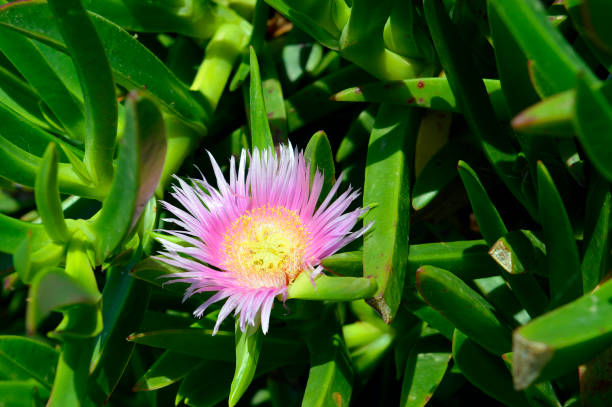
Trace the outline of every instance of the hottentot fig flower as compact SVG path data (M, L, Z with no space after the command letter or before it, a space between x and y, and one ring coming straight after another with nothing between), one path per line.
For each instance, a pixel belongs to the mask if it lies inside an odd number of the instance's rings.
M209 153L216 180L216 189L204 179L192 179L190 183L177 178L178 184L173 186L172 194L179 206L163 201L163 206L175 217L168 220L179 228L166 232L184 241L182 245L160 238L163 248L157 259L184 271L169 275L168 283L181 282L189 284L184 299L201 292L215 293L195 310L194 315L200 317L211 304L225 299L212 334L217 333L220 323L233 311L239 318L241 330L245 331L246 325L257 326L260 322L264 333L268 330L271 311L275 297L286 301L289 286L301 272L308 271L313 278L322 272L321 261L364 233L369 226L353 231L359 219L367 210L359 208L346 212L352 201L360 195L350 187L333 200L341 184L339 179L317 207L324 181L323 175L317 170L311 180L310 166L303 154L289 145L263 150L254 149L250 155L247 170L247 150L242 150L238 164L233 156L230 160L229 181L225 179L219 166Z

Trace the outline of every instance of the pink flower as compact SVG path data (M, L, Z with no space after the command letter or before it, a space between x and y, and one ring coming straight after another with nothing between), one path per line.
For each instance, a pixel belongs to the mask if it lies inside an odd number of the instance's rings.
M239 316L241 329L245 331L247 323L254 326L260 322L266 334L275 296L286 301L288 287L302 271L309 270L313 278L322 271L320 261L363 234L369 227L351 231L366 210L360 208L344 213L358 194L349 188L333 201L341 183L339 179L318 208L316 207L323 184L323 175L317 170L311 185L310 168L302 153L289 146L280 146L277 153L272 149L252 151L248 173L246 168L247 152L243 149L237 166L233 156L230 161L229 184L225 179L218 165L209 153L217 184L216 189L205 180L193 179L191 184L177 178L179 184L173 187L172 195L183 208L164 202L163 206L176 217L169 220L182 229L181 231L165 231L185 241L181 246L161 238L164 249L158 258L168 264L186 271L171 274L169 282L181 282L190 284L183 299L200 292L216 292L194 311L194 316L201 317L208 306L218 301L226 300L219 313L213 334L217 332L220 324L232 311Z

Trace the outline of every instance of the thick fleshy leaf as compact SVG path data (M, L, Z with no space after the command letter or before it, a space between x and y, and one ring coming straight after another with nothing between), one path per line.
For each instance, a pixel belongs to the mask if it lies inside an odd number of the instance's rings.
M591 84L585 76L580 76L577 81L576 96L576 101L574 105L574 123L580 142L589 158L593 164L608 181L612 181L612 164L609 158L612 154L612 106L601 90L598 84Z
M146 372L138 381L134 386L133 391L147 391L156 390L170 385L179 381L202 363L201 359L176 352L170 351L165 351Z
M572 226L561 197L552 178L543 163L538 162L538 192L541 221L544 233L544 239L547 249L547 263L550 288L551 308L564 304L578 297L582 292L582 281L580 273L580 259L577 246L574 238Z
M51 61L47 60L39 48L44 46L6 27L0 27L0 49L11 61L45 103L62 126L76 140L84 140L86 131L85 110L83 104L78 98L67 86L54 69ZM41 109L37 106L30 114L34 114Z
M374 9L367 0L354 0L351 5L348 21L343 25L341 34L339 38L339 53L345 58L362 67L373 75L383 80L398 80L416 77L427 69L421 60L402 57L386 48L383 38L380 34L383 30L389 16L393 1L389 0L381 0Z
M20 336L11 336L5 335L0 337L0 374L4 379L11 380L26 380L32 378L46 388L51 389L52 385L58 358L58 352L48 345L42 342L33 339Z
M339 18L346 17L348 7L341 3L336 3L304 2L299 2L288 0L267 0L267 3L277 11L286 17L319 42L329 48L334 49L338 49L338 40L340 35L340 31L333 17ZM331 8L337 4L339 7L335 11Z
M546 78L547 83L551 84L550 93L546 96L574 88L578 73L582 72L590 81L597 80L586 64L568 43L558 30L551 23L545 9L538 0L529 0L514 4L499 0L491 0L489 7L494 9L497 15L526 56L528 60L533 61L538 67L538 72Z
M512 120L512 127L517 131L529 134L574 137L575 132L572 121L573 117L576 94L575 90L569 90L549 97L525 109Z
M371 305L376 308L386 323L391 323L397 311L403 290L408 256L410 183L413 157L412 153L417 135L419 113L412 109L395 105L383 104L379 110L369 142L366 164L363 207L374 206L364 217L364 224L373 223L373 228L364 238L364 276L372 276L378 281L379 289L375 298L370 301Z
M581 264L583 292L588 293L597 286L609 269L612 261L610 248L611 238L610 234L611 230L612 202L612 195L610 189L610 184L598 174L594 172L591 176L589 188L587 196L586 207L584 239L585 247Z
M273 146L273 140L268 121L266 108L264 99L258 60L253 47L251 45L250 50L250 81L249 94L250 120L252 147L263 150Z
M91 373L90 388L95 388L95 392L98 402L102 403L106 401L117 384L127 366L135 345L124 340L132 332L135 326L139 326L149 302L149 289L144 282L134 279L129 272L142 254L138 250L132 253L132 257L127 259L126 263L112 266L106 271L107 278L102 295L102 305L103 329L97 337L90 369Z
M263 61L261 70L263 95L266 108L267 116L273 140L275 144L284 143L286 144L288 139L288 127L285 101L281 84L275 65L275 61L272 55L268 49L264 49L262 56ZM261 4L265 4L263 0L260 0Z
M481 232L489 246L493 246L498 239L506 236L508 232L497 210L489 198L487 193L474 171L464 162L460 161L458 167L459 173L465 187ZM527 310L533 316L538 315L543 312L548 303L548 299L534 277L530 274L516 275L503 273L501 276L505 279L512 288L514 293L519 301Z
M190 328L188 329L171 329L131 334L127 340L140 344L166 349L212 361L229 362L233 363L235 359L235 345L233 332L219 330L216 335L212 337L212 329L202 329ZM279 361L290 361L294 354L304 351L301 343L294 341L267 335L262 348L263 355L262 359L268 362Z
M87 5L88 10L105 17L129 31L150 32L173 32L201 39L206 39L212 37L216 30L223 24L236 24L241 23L248 25L239 15L229 8L214 2L206 2L198 1L187 4L180 2L169 2L153 3L146 1L132 1L126 2L120 1L92 0Z
M368 139L373 127L377 110L378 110L378 105L374 104L361 112L351 124L348 130L339 145L335 157L337 162L342 163L346 161L367 144Z
M209 407L213 407L228 397L229 390L233 375L234 368L233 363L207 360L205 363L201 363L184 378L177 392L177 400L181 400L188 405Z
M401 81L372 83L343 90L333 95L333 100L344 102L364 102L389 103L428 108L436 110L455 112L459 111L456 99L452 91L447 78L428 77L428 78L409 79ZM485 79L484 84L498 119L507 119L509 115L499 80Z
M477 136L484 154L491 163L497 174L512 193L535 218L536 211L535 203L530 196L525 196L521 189L520 178L515 165L518 156L511 143L507 130L499 125L497 121L482 80L477 74L478 70L472 62L466 55L470 55L460 34L452 23L442 2L435 0L424 0L425 16L440 59L447 76L451 89L456 96L459 109L464 115L472 132Z
M48 397L49 393L47 389L43 388L38 384L27 381L0 381L0 393L2 396L2 404L6 406L15 407L27 407L43 405L45 399Z
M41 164L41 158L26 151L13 143L6 138L0 135L0 175L4 177L20 184L32 187L35 185L36 176ZM83 177L70 164L60 163L58 167L58 181L60 192L74 194L79 196L101 200L105 195L107 188L93 188L89 183L84 181Z
M348 406L351 398L353 373L352 368L346 347L340 335L318 330L317 334L309 335L307 342L310 353L310 369L302 403L303 406L314 407L320 407L334 405L339 407Z
M231 384L228 403L230 407L235 406L248 388L254 378L261 350L263 338L263 333L258 325L254 326L247 324L246 331L243 332L240 326L240 321L237 319L235 323L235 340L236 366L233 379Z
M457 174L455 170L460 159L467 159L467 157L473 156L473 146L465 144L453 143L447 143L429 158L418 174L415 181L412 193L412 207L416 210L420 210L427 206L440 192L445 187L455 178ZM427 139L423 142L428 143Z
M43 226L39 224L34 224L16 219L0 213L0 251L11 254L14 253L29 235L31 240L36 243L35 246L40 246L40 244L49 240Z
M97 262L104 260L120 243L137 220L148 201L154 192L160 178L166 150L165 130L161 113L157 107L151 100L132 92L127 102L127 113L125 130L120 144L121 148L115 177L108 196L104 201L100 212L91 225L97 236L96 247Z
M100 38L117 83L130 90L134 89L145 90L166 109L175 114L203 132L202 123L208 122L208 114L190 93L186 86L175 77L168 68L136 39L118 26L100 16L93 14L88 14ZM64 52L68 52L60 32L46 3L38 0L25 2L19 2L3 7L0 13L0 24L54 47Z
M83 93L87 120L87 131L83 138L85 142L85 153L84 162L87 167L92 178L96 184L105 185L111 182L113 172L112 161L114 150L118 115L114 84L110 66L105 54L101 40L80 0L49 0L48 4L74 63L80 82Z
M431 265L448 270L462 279L467 281L472 279L492 276L497 274L495 266L488 254L488 247L483 240L447 242L411 245L408 257L408 270L406 286L407 290L414 287L414 276L417 269L424 265ZM323 260L321 264L328 271L345 276L357 276L363 274L363 253L359 251L335 254Z
M499 74L502 90L506 98L509 109L512 115L516 114L539 100L538 96L530 83L527 60L525 55L521 50L516 40L510 33L505 25L498 15L496 9L491 6L491 2L487 2L487 15L494 47L496 63Z
M514 356L513 371L514 382L517 389L528 388L532 383L555 378L575 369L612 345L612 279L600 285L595 291L544 315L517 329L513 336L513 352Z
M423 266L417 272L417 287L424 300L451 322L458 329L465 333L473 340L494 354L500 355L509 351L511 346L511 331L501 323L497 317L492 306L465 283L448 271L430 266Z
M371 76L356 66L351 64L335 71L301 89L286 100L287 122L290 133L312 122L335 112L343 107L343 104L335 102L329 98L334 94L342 89L373 80Z
M424 407L430 399L443 378L451 358L451 353L434 352L420 353L414 348L407 360L403 376L402 389L402 394L400 400L400 407Z
M85 284L73 277L69 275L63 269L53 268L37 274L32 283L29 294L30 301L28 305L26 316L26 325L29 331L33 332L42 320L54 310L64 310L70 307L80 304L87 306L94 306L99 302L100 296L99 292L94 292Z
M40 109L41 98L35 91L16 75L0 65L0 83L3 83L0 87L0 106L6 107L13 112L41 128L50 131L50 127Z
M47 233L52 240L58 243L66 242L69 238L69 232L65 221L61 203L57 180L58 166L58 154L56 144L50 144L45 153L42 160L42 165L37 175L35 186L35 196L37 209Z
M376 292L378 286L375 279L363 277L331 277L321 274L314 279L314 285L312 279L308 273L302 272L288 288L288 298L311 300L348 301L372 297Z
M485 393L508 406L521 407L530 405L524 394L515 390L512 383L512 377L501 358L493 355L486 351L460 331L456 329L453 336L453 359L463 375L474 385Z
M312 136L307 145L304 152L304 156L311 164L311 183L316 170L322 173L324 177L324 181L320 196L322 197L326 196L336 181L335 178L335 169L333 155L330 143L324 131L319 131Z
M565 0L564 4L572 21L573 26L577 29L583 39L597 58L608 70L612 69L612 51L608 45L612 40L612 33L608 24L609 6L605 0Z
M520 274L528 272L536 273L543 276L547 276L546 261L546 247L533 233L527 230L519 230L517 231L512 231L499 239L491 248L489 252L490 256L507 272L511 274Z

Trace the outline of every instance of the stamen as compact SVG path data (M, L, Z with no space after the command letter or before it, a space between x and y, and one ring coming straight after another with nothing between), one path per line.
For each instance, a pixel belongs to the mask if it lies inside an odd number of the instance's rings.
M222 264L224 269L229 272L234 273L241 282L252 288L285 286L293 281L301 271L307 267L306 251L311 242L310 234L305 228L299 216L296 212L280 206L273 207L263 206L246 212L231 225L224 235L222 250L224 260Z

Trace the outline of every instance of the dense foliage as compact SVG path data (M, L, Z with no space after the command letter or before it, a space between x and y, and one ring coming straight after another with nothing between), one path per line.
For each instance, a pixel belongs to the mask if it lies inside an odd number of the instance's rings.
M612 281L605 281L611 265L612 99L609 76L612 71L612 3L602 0L50 0L0 1L0 279L0 406L213 406L219 404L258 406L438 405L599 406L612 405ZM363 200L353 207L368 207L359 224L373 226L364 236L321 262L326 272L313 278L306 270L288 284L286 303L276 299L267 334L252 326L245 330L229 316L212 336L222 303L213 304L199 320L191 313L213 294L201 291L184 300L187 284L164 284L177 269L159 260L160 239L185 246L161 201L173 204L172 186L182 180L216 177L207 150L228 174L230 158L245 149L264 149L292 142L324 176L323 191L329 191L337 178L360 189Z

